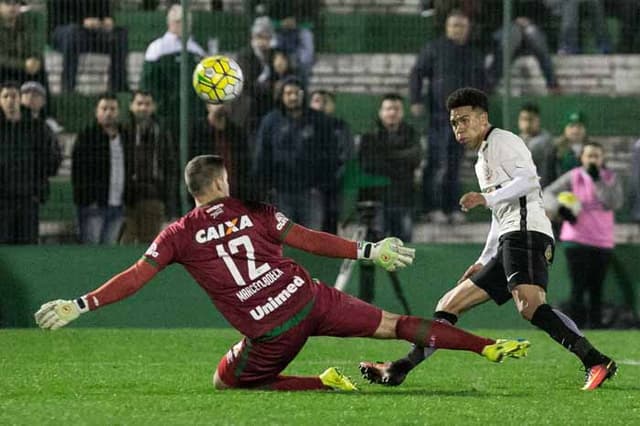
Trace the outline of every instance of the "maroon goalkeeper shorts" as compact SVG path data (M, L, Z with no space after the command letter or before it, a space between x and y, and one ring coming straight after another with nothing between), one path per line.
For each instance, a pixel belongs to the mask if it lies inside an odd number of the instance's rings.
M299 322L275 337L253 339L245 338L231 348L221 360L217 368L218 375L227 386L234 387L254 387L267 386L298 354L310 336L361 337L371 337L381 322L382 310L361 300L320 283L314 284L315 298L297 314Z

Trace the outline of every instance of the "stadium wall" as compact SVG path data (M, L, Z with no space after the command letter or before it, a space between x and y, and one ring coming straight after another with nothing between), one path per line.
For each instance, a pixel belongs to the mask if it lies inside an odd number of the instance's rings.
M72 298L98 286L112 275L129 266L144 252L144 247L43 246L37 247L6 247L0 247L0 325L6 327L35 327L32 315L43 302L58 298ZM74 325L78 327L138 327L161 328L196 327L223 327L227 324L212 305L205 294L180 266L171 266L160 274L142 290L125 301L104 308L85 316ZM413 267L400 273L405 294L415 315L429 316L438 298L454 283L470 262L475 260L481 248L479 245L425 244L417 246L417 259ZM468 327L517 328L526 326L510 303L500 308L490 303L480 307L463 318L461 325ZM330 283L334 281L340 262L334 259L320 258L289 249L286 253L307 267L313 276ZM551 271L550 302L557 302L566 299L569 287L566 264L561 246L556 253L556 260ZM401 308L384 273L378 269L375 303L387 310L401 312ZM640 277L640 246L622 245L616 248L616 255L631 277ZM605 300L617 303L629 303L628 296L624 296L610 273L605 288ZM352 278L346 290L357 295L357 271ZM634 281L636 292L640 286Z

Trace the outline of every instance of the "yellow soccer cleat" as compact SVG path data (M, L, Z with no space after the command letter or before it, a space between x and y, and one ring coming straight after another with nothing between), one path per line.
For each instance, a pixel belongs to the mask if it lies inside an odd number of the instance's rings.
M499 339L494 344L485 346L481 354L488 360L494 362L502 362L505 357L518 358L525 357L530 346L530 342L526 340L515 340Z
M352 382L350 378L341 373L338 368L334 367L330 367L322 373L319 377L321 381L325 386L329 387L334 390L345 391L357 391L358 389L356 385Z

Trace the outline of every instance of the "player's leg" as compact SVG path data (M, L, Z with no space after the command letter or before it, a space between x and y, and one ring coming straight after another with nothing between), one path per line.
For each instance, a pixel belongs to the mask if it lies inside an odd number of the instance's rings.
M455 325L460 315L470 309L491 299L495 300L497 304L502 304L511 299L511 295L506 288L506 283L504 277L504 271L500 262L496 259L492 260L481 270L470 279L466 279L448 292L439 300L433 317L435 321L451 325ZM414 344L411 350L405 357L392 362L361 362L361 372L369 381L378 382L380 377L384 378L384 384L391 385L400 385L411 370L434 353L437 348Z
M508 287L512 294L517 308L521 315L535 326L543 330L554 340L576 355L583 363L587 372L587 377L584 389L595 389L605 380L615 374L617 367L615 363L596 349L581 332L570 317L546 304L546 288L548 281L548 265L553 261L553 241L545 235L536 233L528 233L526 247L522 247L523 241L516 239L505 239L504 260L505 271L510 279Z
M280 374L297 355L302 348L316 326L310 319L315 309L312 304L311 313L302 313L298 323L289 329L274 337L253 340L245 338L233 347L221 360L214 374L213 383L216 389L242 388L247 389L296 391L305 390L357 390L354 384L335 368L330 368L318 376L286 376Z
M489 296L485 291L475 285L471 280L467 279L449 291L439 300L433 318L436 321L454 326L460 315L469 309L488 300ZM388 384L399 385L414 368L433 354L437 348L414 344L408 354L404 357L392 362L378 363L362 362L361 368L364 375L368 372L375 377L383 375L387 378ZM382 373L373 370L373 369L381 369L386 370Z

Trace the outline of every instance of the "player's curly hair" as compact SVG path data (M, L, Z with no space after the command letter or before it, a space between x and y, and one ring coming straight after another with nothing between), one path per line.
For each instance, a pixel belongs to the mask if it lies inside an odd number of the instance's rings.
M223 157L216 155L201 155L195 157L188 162L185 168L185 180L188 190L193 196L202 195L211 184L213 180L221 176L225 168Z
M479 108L488 113L488 96L481 90L469 87L465 87L456 90L449 95L446 102L447 109L450 111L455 108L469 106L473 108Z

